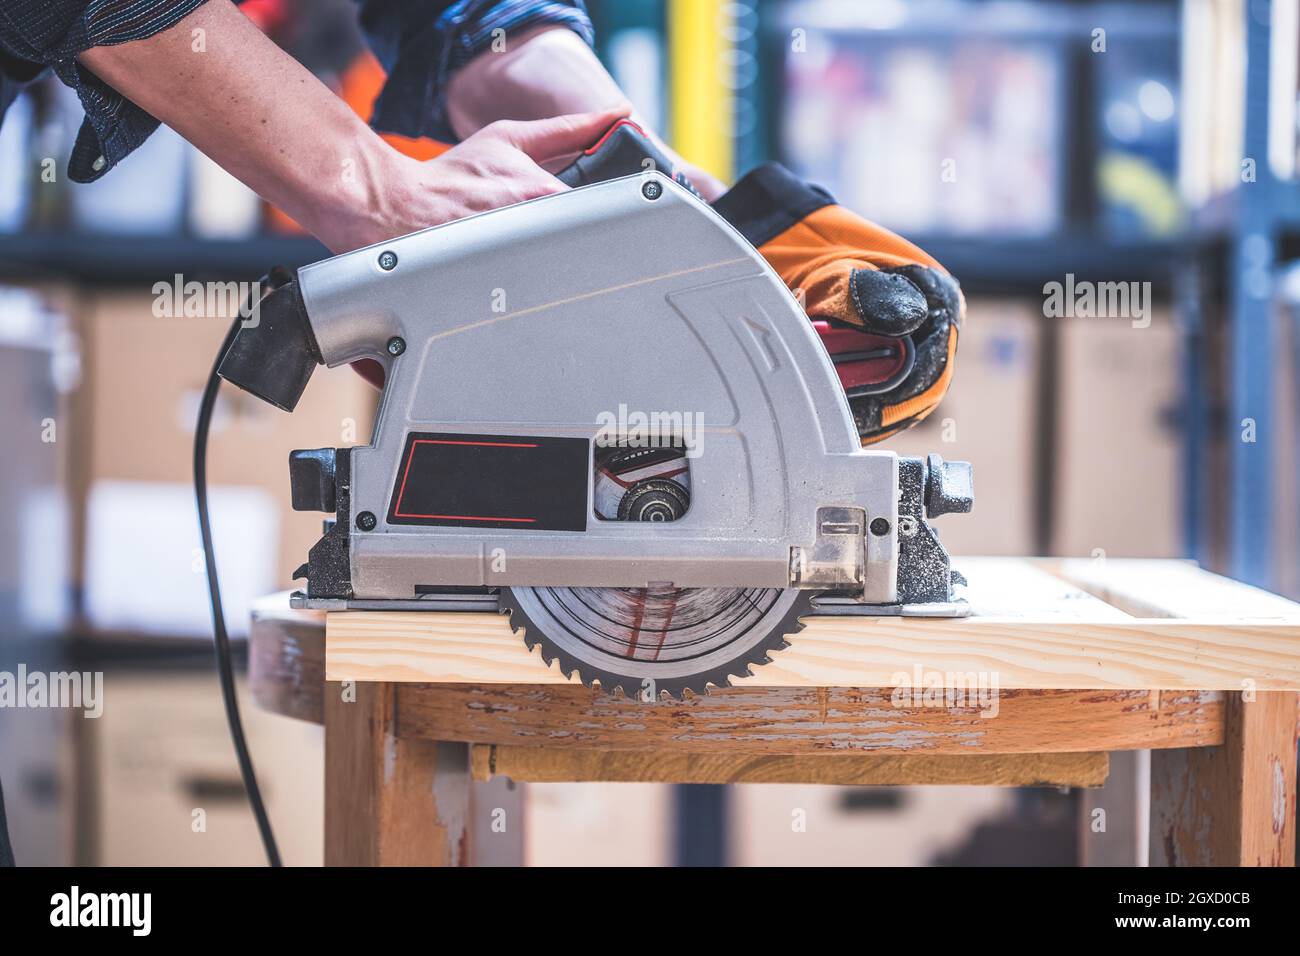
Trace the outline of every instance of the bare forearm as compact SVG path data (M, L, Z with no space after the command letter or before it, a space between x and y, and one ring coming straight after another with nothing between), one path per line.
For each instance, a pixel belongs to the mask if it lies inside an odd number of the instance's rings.
M530 120L570 113L606 109L626 102L626 96L590 48L578 35L563 26L547 25L509 37L504 51L484 50L456 73L448 89L448 113L455 133L463 138L500 119ZM667 150L705 197L712 201L726 188L706 171L682 162L671 150ZM647 129L663 148L668 148L653 130ZM644 120L633 113L632 118L645 128Z
M213 0L161 33L147 39L86 50L79 60L102 80L168 125L264 198L283 209L328 244L339 246L331 237L344 230L353 235L361 226L357 219L384 217L383 171L397 155L316 78L274 44L230 3Z
M491 122L446 153L427 163L409 159L388 146L312 75L271 42L227 0L212 0L170 28L148 39L89 49L79 59L99 78L180 133L221 166L296 219L337 253L482 212L554 193L566 188L538 163L581 150L626 112L625 108L553 117L532 123Z
M623 93L584 41L568 28L547 25L508 37L504 51L485 50L455 73L448 88L448 112L455 133L462 138L499 119L527 120L615 107L626 101Z

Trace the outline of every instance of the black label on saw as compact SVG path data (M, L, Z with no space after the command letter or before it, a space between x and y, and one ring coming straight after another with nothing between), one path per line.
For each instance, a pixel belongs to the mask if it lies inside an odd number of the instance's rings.
M390 524L581 531L586 530L589 478L591 471L588 438L570 438L410 432L396 479L388 516Z

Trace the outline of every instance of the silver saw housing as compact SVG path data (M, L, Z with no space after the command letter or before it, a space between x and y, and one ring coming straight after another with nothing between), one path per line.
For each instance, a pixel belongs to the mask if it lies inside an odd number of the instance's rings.
M295 509L333 512L334 520L295 576L307 581L294 603L308 607L470 608L496 594L527 641L585 681L641 697L643 680L670 694L723 685L778 650L819 595L847 614L962 614L947 556L928 520L972 506L969 465L863 449L843 389L826 349L795 298L761 255L703 201L654 171L564 192L447 224L310 265L264 298L261 325L241 330L235 349L246 360L271 353L264 336L290 337L300 312L300 346L329 367L372 358L385 368L385 385L370 445L295 451L290 460ZM611 606L626 611L626 594L697 593L683 601L693 609L735 594L766 595L717 634L681 639L696 651L654 660L618 654L618 637L589 630ZM593 503L593 469L599 449L665 440L686 449L690 482L646 486L647 520L606 520ZM586 594L581 620L561 602ZM268 398L291 408L295 395ZM660 422L667 435L638 427Z

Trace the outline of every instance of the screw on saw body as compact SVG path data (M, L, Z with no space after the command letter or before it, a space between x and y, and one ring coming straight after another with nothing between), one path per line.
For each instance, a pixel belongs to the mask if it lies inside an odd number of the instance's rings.
M659 198L662 193L662 188L661 184L653 180L645 182L641 190L644 197L649 200L655 200Z
M383 251L378 258L378 264L381 269L385 271L390 271L394 269L398 261L397 255L391 251Z
M890 524L888 520L882 517L877 517L871 521L869 528L872 534L876 536L884 536L888 534L890 530Z
M394 336L387 341L386 348L387 352L394 357L399 356L406 350L406 342L400 336Z
M360 530L368 532L374 530L377 524L376 516L372 512L364 511L357 515L356 524Z

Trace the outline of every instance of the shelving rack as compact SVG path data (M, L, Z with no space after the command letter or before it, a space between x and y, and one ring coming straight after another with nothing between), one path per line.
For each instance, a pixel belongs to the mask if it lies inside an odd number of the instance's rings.
M1288 233L1300 232L1300 190L1294 182L1279 182L1267 160L1271 45L1267 3L1246 5L1245 155L1257 158L1257 181L1239 185L1229 199L1233 214L1224 217L1220 227L1226 248L1229 364L1229 415L1226 424L1230 464L1229 573L1236 578L1267 588L1272 582L1270 570L1274 555L1274 495L1278 464L1271 438L1278 392L1273 372L1274 343L1277 330L1272 278L1283 257L1281 247ZM1203 524L1189 529L1192 555L1204 553ZM1247 419L1254 420L1257 441L1240 440ZM1200 484L1186 490L1188 495L1205 507ZM1203 437L1189 435L1189 449L1204 448ZM1189 472L1204 474L1205 461L1195 462ZM1207 428L1206 418L1193 419L1193 428Z

